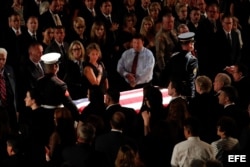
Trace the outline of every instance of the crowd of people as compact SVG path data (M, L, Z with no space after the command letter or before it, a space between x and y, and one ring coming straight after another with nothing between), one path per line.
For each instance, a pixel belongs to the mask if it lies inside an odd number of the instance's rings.
M230 166L226 155L233 154L247 155L247 163L233 164L238 167L250 165L250 143L250 80L248 72L250 65L250 1L246 0L87 0L13 0L0 2L0 152L0 166L7 166L70 167L86 166L123 167L159 167L163 166L182 167L200 167ZM143 99L141 108L138 114L131 108L124 107L119 104L120 92L143 87ZM90 103L80 112L73 100L88 98ZM167 107L163 106L161 88L167 88L171 100Z

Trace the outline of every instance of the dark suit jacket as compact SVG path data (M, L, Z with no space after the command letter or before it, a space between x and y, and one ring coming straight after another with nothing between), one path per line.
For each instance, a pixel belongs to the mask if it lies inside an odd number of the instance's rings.
M141 23L144 17L147 16L148 16L148 10L143 9L141 5L141 3L140 3L136 6L135 13L137 17L136 27L137 31L139 31L141 26Z
M190 100L189 106L189 110L192 117L193 116L199 119L201 127L200 134L201 139L209 143L210 143L216 140L217 139L216 130L216 126L218 119L219 115L218 114L220 111L221 107L217 102L217 100L215 96L210 93L204 93L202 94L197 94L194 98Z
M8 82L10 87L8 88L10 89L9 92L10 90L13 94L14 99L13 100L15 101L11 101L11 104L13 104L15 109L15 111L17 111L17 107L16 96L17 98L16 91L16 82L14 72L12 68L13 67L11 67L7 65L5 65L4 70L4 74L6 81L7 82ZM8 93L8 90L7 91ZM8 94L7 95L8 97Z
M42 29L50 27L55 27L56 25L53 18L52 13L51 15L50 10L47 11L41 15L40 14L39 21L39 29L41 33L42 31L40 30L44 30ZM66 13L63 11L59 13L57 13L60 19L63 26L67 29L68 29L69 25L69 20Z
M64 80L66 83L68 87L69 92L73 100L77 99L84 98L86 97L85 93L84 89L85 90L83 83L83 72L79 65L75 62L71 60L67 60L67 69L66 74Z
M42 42L42 34L37 31L36 34L36 38L38 39L33 39L31 35L29 34L27 28L23 33L23 43L22 43L24 50L24 56L25 54L24 60L25 62L28 58L28 54L29 55L28 51L30 44L34 43L35 42Z
M219 69L219 67L216 67L217 63L217 54L214 54L217 52L216 47L216 33L214 32L212 23L206 18L199 23L199 26L197 31L196 38L197 41L195 46L196 46L198 56L199 66L199 70L201 75L206 75L211 78L214 78L216 74L222 70L223 69ZM219 20L217 20L216 23L217 30L221 29L221 24Z
M53 17L49 10L48 11L44 13L41 15L40 14L39 21L39 29L41 33L43 29L50 27L55 27L56 25L54 21Z
M0 165L6 167L19 167L26 166L28 163L25 159L24 155L22 153L18 153L20 154L17 154L10 156L4 160L3 160L2 164L0 161Z
M238 103L236 104L239 104L240 109L246 111L250 100L250 86L249 88L250 82L250 78L247 76L246 76L241 79L241 80L237 82L233 82L233 85L236 89L238 93Z
M13 130L17 130L14 128L17 128L17 121L16 112L18 111L17 104L17 99L16 82L15 75L13 70L11 66L5 65L4 70L4 74L6 85L7 100L7 104L6 108L8 111L9 119L11 128L13 128Z
M135 142L133 140L122 133L113 131L112 131L108 133L100 136L96 138L95 144L95 148L97 151L104 152L106 155L109 162L109 166L111 167L115 165L114 164L118 151L120 147L126 144L131 144L134 146L135 146Z
M114 104L107 108L106 107L105 116L105 123L108 130L112 129L111 128L109 123L114 113L120 111L118 112L122 112L125 115L126 123L124 130L123 129L124 133L125 134L129 136L133 135L134 131L133 131L136 121L136 112L135 110L131 108L123 107L119 104Z
M24 65L20 69L21 75L20 79L21 77L20 84L21 82L23 86L21 86L25 89L24 91L26 94L26 91L30 89L35 87L37 80L44 75L44 63L42 61L40 62L43 73L40 72L37 68L35 64L29 59L27 59Z
M84 143L79 143L74 146L68 147L64 149L62 153L63 159L64 161L68 162L74 166L75 167L93 167L100 166L107 167L107 162L106 158L104 154L94 150L94 148L88 144Z
M246 118L245 113L238 108L240 107L234 104L232 105L230 105L225 108L224 109L222 113L222 116L226 116L230 117L235 120L237 128L234 137L237 137L238 138L240 134L242 129L245 125L246 121L245 123Z
M14 71L17 72L20 66L20 65L24 58L23 59L25 51L25 50L23 46L24 38L25 27L21 27L21 32L22 34L18 36L16 36L15 32L11 29L13 28L8 28L7 31L3 34L4 38L3 45L5 49L6 49L8 53L7 62L8 65L12 66L13 69L14 67Z
M226 34L223 29L221 29L217 31L216 36L216 41L217 50L216 55L217 53L217 57L216 61L220 64L217 65L222 67L219 68L224 69L225 66L229 66L240 62L240 45L239 38L238 34L234 31L231 31L231 37L232 45L228 42Z
M195 32L193 33L197 34L198 29L199 25L198 26L198 27L195 27L195 26L190 20L187 25L189 29L190 32ZM196 40L196 34L194 37Z

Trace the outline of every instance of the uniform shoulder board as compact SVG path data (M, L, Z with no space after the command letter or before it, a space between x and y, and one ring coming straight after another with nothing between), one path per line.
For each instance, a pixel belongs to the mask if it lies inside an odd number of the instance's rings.
M171 57L171 58L180 53L181 52L176 52L172 54Z

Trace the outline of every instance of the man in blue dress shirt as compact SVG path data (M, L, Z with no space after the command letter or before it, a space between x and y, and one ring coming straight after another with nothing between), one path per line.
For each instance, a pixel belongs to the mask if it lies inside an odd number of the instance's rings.
M137 34L133 36L132 43L132 48L128 49L129 50L124 51L119 61L118 60L117 70L119 74L123 77L128 85L128 89L142 88L143 87L148 84L150 84L153 76L153 69L155 64L155 60L152 52L148 49L143 46L144 42L143 40L143 36L139 34Z

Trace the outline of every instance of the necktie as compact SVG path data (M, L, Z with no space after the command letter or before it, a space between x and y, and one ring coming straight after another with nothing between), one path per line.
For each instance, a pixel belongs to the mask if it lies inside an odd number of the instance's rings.
M91 11L93 17L97 16L96 15L95 10L93 8Z
M63 45L60 46L61 52L62 53L64 57L66 57L66 53Z
M16 36L19 36L20 35L20 31L18 30L16 30Z
M112 25L112 21L110 16L107 16L107 18Z
M62 24L61 20L60 19L58 14L54 14L55 23L57 26L61 26Z
M213 30L215 33L217 30L216 22L212 22Z
M7 98L6 89L6 85L5 80L3 74L0 74L0 98L1 104L0 105L5 106L6 106Z
M32 39L36 41L37 39L35 34L33 34L32 37Z
M132 66L131 73L135 75L136 74L136 70L138 61L139 52L135 52L135 56L133 60Z
M232 42L231 38L230 33L227 33L227 38L228 42L230 45L231 46L232 46Z
M36 65L36 67L39 73L39 77L43 76L44 74L43 70L42 69L42 68L38 62Z

